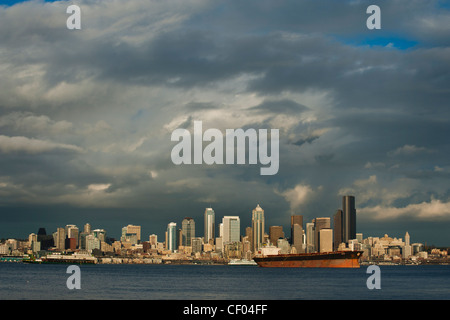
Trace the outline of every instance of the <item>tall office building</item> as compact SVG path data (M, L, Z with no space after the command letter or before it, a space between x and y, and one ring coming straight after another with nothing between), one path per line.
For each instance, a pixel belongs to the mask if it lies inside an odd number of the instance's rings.
M123 244L126 243L128 243L134 245L138 244L138 235L137 230L136 230L133 228L134 226L129 225L122 228L122 232L120 240ZM139 228L139 237L140 235L140 226Z
M137 243L140 243L141 239L141 226L133 225L128 225L122 228L122 237L126 238L127 236L129 237L134 234L135 236L136 234Z
M315 218L314 221L314 235L315 249L316 253L321 251L320 244L320 230L323 229L329 229L330 227L330 218L328 217L325 217L321 218Z
M245 235L250 244L250 251L253 250L253 231L252 227L246 227L245 231Z
M149 237L149 242L152 247L152 248L156 248L157 244L157 235L155 234L151 234Z
M282 226L270 226L269 229L269 239L271 244L275 246L276 246L279 238L284 238L284 234Z
M202 241L201 237L194 237L191 239L192 253L201 253L202 251Z
M312 223L306 223L306 251L307 253L311 253L315 251L314 226L314 222L310 222Z
M295 247L298 253L299 251L297 250L301 249L303 242L303 216L301 215L292 215L291 218L291 237L290 242L291 240L291 245ZM294 225L296 225L299 227L294 227Z
M93 234L95 238L99 239L100 242L105 242L106 240L106 231L103 229L95 229L94 231L93 229Z
M46 233L46 229L44 228L39 228L37 235L37 241L41 243L41 248L42 250L46 250L51 247L53 247L55 246L55 242L53 236L51 235L47 235Z
M192 240L195 236L195 222L193 218L187 217L183 219L182 224L182 245L185 246L192 246Z
M409 258L412 254L412 248L410 244L410 236L408 232L406 232L405 237L405 245L402 251L403 255L404 260L405 259Z
M31 247L33 242L37 242L38 241L37 239L37 235L33 233L31 233L28 238L28 246Z
M101 240L93 235L94 234L91 234L87 235L85 240L86 242L86 250L88 250L90 252L95 249L101 249Z
M342 226L343 242L347 243L351 240L356 238L356 219L355 196L343 196L342 205L343 217L342 222Z
M223 226L223 230L222 239L224 245L228 243L237 242L241 241L240 240L240 218L237 216L224 216L222 222Z
M264 210L260 207L259 203L256 208L252 211L252 222L253 244L253 251L256 252L262 245L264 241L264 229L265 231L264 225L265 221L264 216Z
M339 211L338 209L333 217L333 227L334 231L333 248L336 251L341 243L345 241L343 241L342 225L343 215L343 211L339 209Z
M84 226L84 232L88 234L92 233L91 232L91 225L88 223L87 222Z
M204 243L208 243L212 242L212 245L214 243L215 235L215 213L213 209L211 208L207 208L205 209L204 218Z
M172 251L172 252L176 250L177 249L176 244L176 235L177 231L176 227L176 223L172 222L168 224L168 225L166 233L166 249Z
M57 228L56 235L55 244L57 249L60 250L65 250L65 239L66 235L65 230L64 228Z
M295 223L291 228L292 238L292 247L294 247L297 253L304 253L303 239L303 235L304 233L303 229L299 224Z
M75 247L78 247L79 245L79 230L77 226L75 225L66 225L65 230L67 238L70 238L75 239Z
M329 252L333 251L333 232L331 228L322 228L319 233L320 245L319 243L320 252Z
M301 215L292 215L291 218L291 227L295 224L296 224L300 225L303 229L303 216Z

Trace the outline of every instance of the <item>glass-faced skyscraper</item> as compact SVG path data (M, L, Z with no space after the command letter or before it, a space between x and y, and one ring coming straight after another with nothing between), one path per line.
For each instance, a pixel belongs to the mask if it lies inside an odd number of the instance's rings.
M167 250L173 251L177 250L176 239L176 223L172 222L168 224L167 231L166 236L167 234L167 242L166 244Z
M338 209L333 217L333 227L334 231L333 236L334 237L333 242L333 250L335 250L336 251L341 243L344 242L343 239L342 229L343 211L340 209Z
M252 211L252 220L253 242L253 251L256 252L261 246L264 240L264 225L265 221L264 216L264 210L260 207L259 203L256 208Z
M225 216L222 221L223 227L223 235L222 233L223 240L223 244L235 242L239 242L240 240L240 218L237 216Z
M343 196L342 209L343 213L342 218L342 232L343 242L349 243L349 240L356 239L356 218L355 197L351 196Z
M215 237L215 213L213 209L211 208L207 208L205 209L204 218L204 242L208 244L211 240L214 241Z
M182 245L185 246L189 246L193 245L191 240L195 237L195 223L193 219L189 217L187 217L183 219L182 224Z

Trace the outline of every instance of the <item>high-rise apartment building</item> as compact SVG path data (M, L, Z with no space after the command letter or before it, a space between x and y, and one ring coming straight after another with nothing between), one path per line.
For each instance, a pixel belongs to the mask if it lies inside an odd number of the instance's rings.
M261 247L264 242L264 234L265 230L264 225L265 221L264 214L264 210L260 207L259 203L256 208L252 211L252 222L253 244L253 251L256 252Z
M204 218L204 243L208 243L212 242L212 245L214 243L215 235L215 213L213 209L211 208L207 208L205 209Z
M182 245L185 246L191 246L192 244L192 240L195 236L195 222L193 218L187 217L183 219L182 224Z
M349 240L356 239L356 214L355 201L355 197L347 195L348 196L343 196L342 205L343 217L342 224L343 242L349 243Z
M240 218L237 216L224 216L222 221L223 227L223 232L222 237L224 246L226 243L238 242L240 241Z

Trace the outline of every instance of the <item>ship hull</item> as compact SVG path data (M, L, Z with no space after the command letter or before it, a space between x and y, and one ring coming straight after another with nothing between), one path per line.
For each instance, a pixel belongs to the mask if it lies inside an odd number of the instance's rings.
M337 251L339 252L317 253L293 254L284 254L254 257L254 261L261 267L269 267L308 268L359 268L360 266L359 262L362 252L360 251Z

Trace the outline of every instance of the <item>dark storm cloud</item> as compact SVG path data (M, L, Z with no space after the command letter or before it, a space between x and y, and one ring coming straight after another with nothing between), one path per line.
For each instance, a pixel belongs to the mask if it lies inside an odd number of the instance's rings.
M255 111L275 113L286 114L292 114L297 115L304 111L309 110L309 108L292 100L285 99L283 100L266 100L260 104L249 109Z
M236 214L248 218L258 202L266 211L269 223L288 224L291 212L301 212L307 221L317 216L329 216L338 208L342 191L355 192L362 211L362 220L380 216L379 211L394 215L396 206L406 216L424 220L437 218L430 208L444 208L439 218L445 219L448 198L449 112L450 91L449 12L436 2L406 1L378 1L382 11L382 29L370 31L366 27L368 1L241 1L213 2L194 0L186 1L81 2L83 30L72 31L65 29L65 3L32 2L0 10L0 65L3 76L0 80L0 200L11 211L15 204L67 205L73 215L83 207L83 217L96 216L104 223L108 207L115 220L137 219L136 224L157 222L160 228L184 214L200 219L205 206L213 205L221 215ZM191 129L195 120L204 120L204 127L231 128L280 128L280 170L276 176L260 177L256 166L175 166L170 159L170 133L177 128ZM431 202L431 196L438 198L442 203ZM58 209L49 209L56 217ZM424 202L421 206L407 206Z

